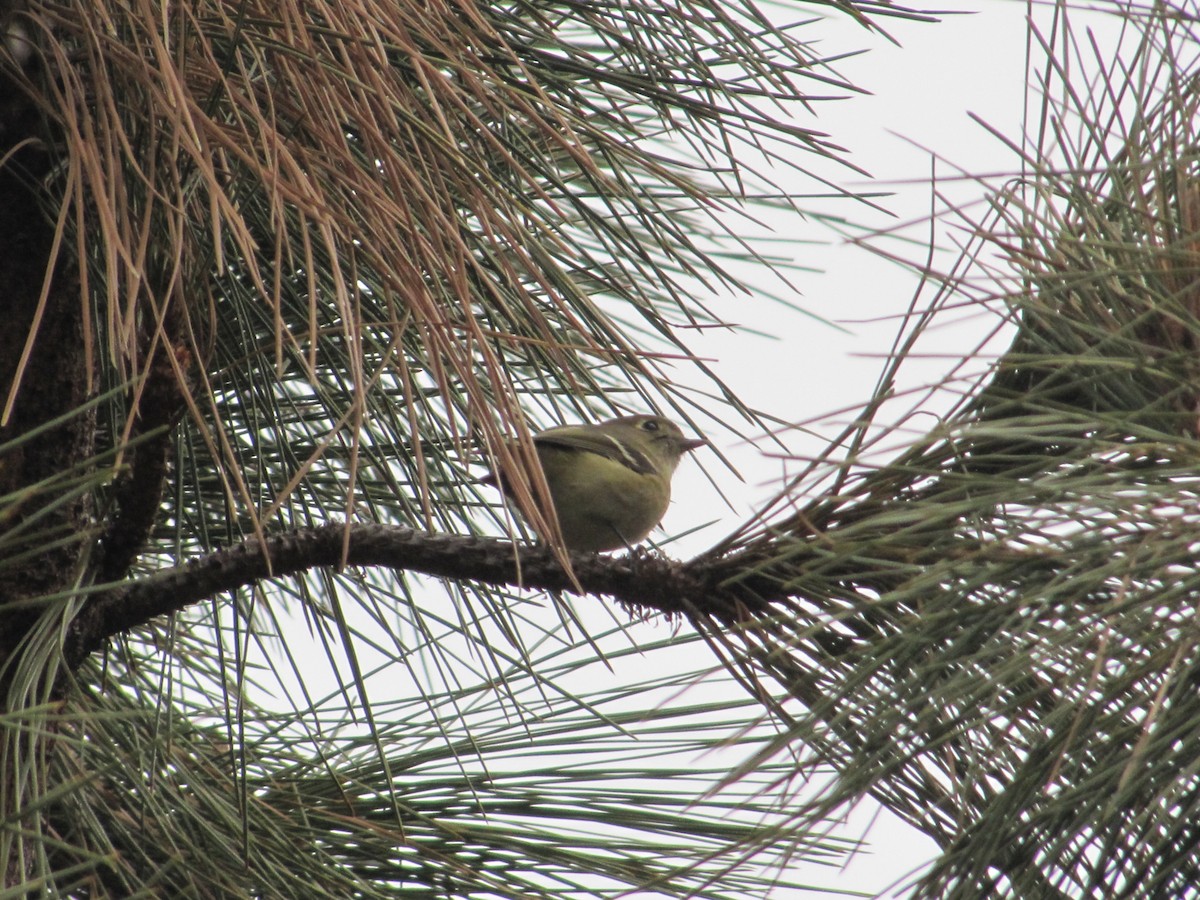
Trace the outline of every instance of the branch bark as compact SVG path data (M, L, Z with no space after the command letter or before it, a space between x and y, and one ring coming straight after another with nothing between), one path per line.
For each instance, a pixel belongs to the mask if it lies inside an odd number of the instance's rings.
M572 574L566 571L548 545L519 545L496 538L432 534L398 526L336 523L268 537L264 542L253 538L193 561L95 595L68 628L63 653L72 669L114 636L158 617L175 612L223 592L245 587L265 578L297 575L321 566L379 566L431 576L483 581L493 585L609 596L624 603L668 614L712 617L729 623L768 611L771 601L745 585L722 587L713 564L687 564L639 551L624 557L571 553Z

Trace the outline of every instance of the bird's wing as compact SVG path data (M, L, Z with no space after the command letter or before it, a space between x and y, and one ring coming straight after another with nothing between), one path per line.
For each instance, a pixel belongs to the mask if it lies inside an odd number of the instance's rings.
M579 429L572 426L555 427L534 435L534 440L536 445L569 450L591 452L620 463L641 474L653 474L657 471L651 460L641 451L621 442L605 433Z

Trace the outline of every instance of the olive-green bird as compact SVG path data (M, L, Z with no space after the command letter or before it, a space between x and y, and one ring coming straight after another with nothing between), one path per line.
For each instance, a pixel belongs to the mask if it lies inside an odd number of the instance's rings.
M704 445L706 441L687 438L675 423L655 415L635 415L615 418L596 424L569 425L554 427L534 435L533 440L555 508L565 547L577 551L602 552L631 547L644 539L665 515L670 499L671 478L683 455ZM492 475L483 480L504 488L503 481Z

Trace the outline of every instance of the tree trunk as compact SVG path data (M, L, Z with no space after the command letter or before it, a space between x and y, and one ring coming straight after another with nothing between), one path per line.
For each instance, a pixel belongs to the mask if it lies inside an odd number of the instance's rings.
M80 563L89 546L90 493L76 477L95 453L95 412L78 412L89 392L79 280L75 263L55 247L55 216L43 188L52 166L52 146L39 110L27 98L26 79L36 77L36 55L19 51L0 54L0 293L5 309L0 321L0 536L24 550L21 563L0 570L0 602L8 606L0 634L0 686L9 718L0 745L0 816L12 824L0 834L0 864L6 886L25 881L33 858L34 842L20 836L39 832L41 823L23 815L35 791L47 789L40 776L48 746L45 716L32 711L29 721L12 715L47 698L54 687L35 666L55 665L56 653L38 653L59 630L32 631L42 615L59 615L55 607L34 601L70 588L79 576ZM19 21L12 4L0 5L0 30L11 50Z

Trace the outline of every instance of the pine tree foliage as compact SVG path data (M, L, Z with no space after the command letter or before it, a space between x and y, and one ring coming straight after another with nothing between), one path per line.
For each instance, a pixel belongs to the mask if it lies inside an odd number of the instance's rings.
M7 236L0 272L11 315L0 333L0 582L9 617L0 652L4 706L1 858L8 887L63 896L615 896L634 887L660 896L760 897L794 858L842 859L847 843L780 832L783 813L765 788L791 768L716 790L729 764L696 760L763 741L757 702L739 695L687 705L669 701L715 666L690 631L638 650L681 656L674 673L616 690L589 673L631 653L622 613L584 630L572 605L467 576L473 532L512 533L515 523L471 472L475 461L509 468L532 518L539 487L520 477L530 429L551 422L655 406L685 422L703 414L757 428L758 419L685 344L689 329L720 325L689 278L733 287L720 256L753 257L726 223L758 195L788 203L769 166L798 171L837 160L837 147L792 116L826 96L853 90L809 44L810 23L772 25L752 4L319 2L73 3L9 0L0 5L5 44L0 120L0 221ZM181 589L169 615L139 615L128 591L164 583L167 569L195 587L224 548L246 539L283 540L342 520L346 553L266 570L195 602ZM412 546L457 546L460 563L446 583L421 582L400 567L348 566L358 523L412 526ZM838 2L824 6L869 28L886 4ZM854 200L825 178L816 190ZM761 171L739 159L758 147Z
M772 167L853 203L828 172L839 151L809 115L821 97L853 90L809 41L820 21L780 27L749 3L315 3L75 4L0 2L5 32L0 277L10 319L0 330L0 590L5 602L0 857L11 895L554 897L659 896L746 898L804 881L796 862L840 864L851 845L828 837L829 819L869 795L936 840L941 854L911 887L914 897L1169 897L1194 895L1199 879L1195 609L1200 218L1196 18L1184 4L1103 5L1126 29L1116 53L1058 3L1031 26L1031 104L1025 135L1006 135L1017 175L986 187L989 211L946 210L969 237L953 266L913 265L936 297L909 311L875 396L819 457L746 525L699 558L591 558L479 536L518 528L469 474L476 460L513 472L518 505L535 521L540 483L521 475L538 424L639 408L751 430L779 423L747 407L687 345L689 330L722 324L694 287L737 284L721 259L756 256L731 223L754 201L797 193ZM926 348L947 311L993 315L996 329L929 392L959 396L933 427L889 420L902 368ZM610 594L641 614L670 613L672 627L634 641L620 606L605 626L570 593ZM812 5L875 29L884 15L922 16L889 4L836 2ZM646 657L665 666L620 689L602 673ZM1000 339L1009 348L978 376L963 375Z
M777 746L806 746L841 773L837 785L807 803L796 819L823 815L869 792L936 840L943 852L915 885L916 897L1193 897L1200 882L1200 841L1197 834L1198 678L1196 551L1200 311L1200 145L1196 133L1200 63L1193 19L1184 9L1128 10L1119 54L1093 40L1065 6L1032 33L1048 62L1029 69L1036 96L1025 141L1011 143L1021 175L994 187L987 216L947 210L972 236L960 259L946 272L921 271L940 290L914 322L872 405L844 439L844 464L812 466L815 500L791 513L785 501L806 492L793 486L770 516L717 563L763 596L791 598L768 630L751 621L740 643L805 706ZM981 378L958 376L935 387L962 397L928 434L897 455L880 452L893 432L873 422L906 358L918 355L921 330L967 303L992 311L1012 345Z

